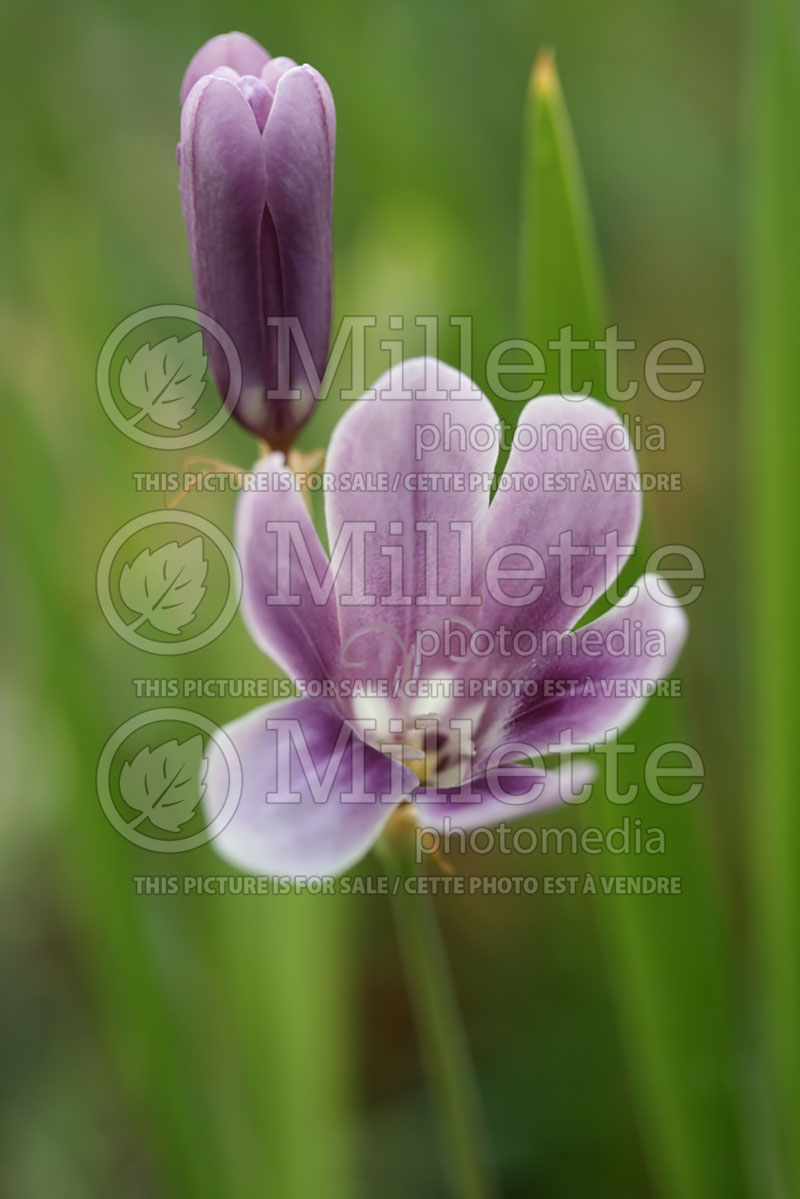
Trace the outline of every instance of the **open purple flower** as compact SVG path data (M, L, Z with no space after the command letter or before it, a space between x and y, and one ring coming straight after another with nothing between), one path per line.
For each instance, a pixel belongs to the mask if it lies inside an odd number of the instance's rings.
M241 33L232 33L212 39L195 55L183 79L179 158L181 194L199 309L217 321L231 338L242 364L242 393L229 399L240 424L285 452L313 409L316 382L324 373L330 335L332 262L331 236L335 114L331 93L323 77L309 65L299 66L287 58L271 58L263 48ZM224 352L212 337L205 338L212 373L220 393L227 397L230 371ZM294 328L269 325L269 318L293 318Z
M524 408L501 485L490 505L488 491L498 444L498 420L490 403L464 375L432 359L419 359L392 370L376 384L377 399L363 398L349 409L334 432L327 460L326 516L329 553L323 548L293 477L275 453L256 466L257 487L241 496L237 518L237 546L244 573L244 615L253 638L303 690L301 697L259 708L226 728L242 761L243 793L238 809L218 841L219 852L241 867L257 873L313 874L343 871L369 849L397 805L412 799L425 826L470 828L537 811L574 796L591 776L591 766L572 756L630 724L643 701L634 684L668 674L685 640L687 619L661 578L646 575L614 608L570 633L613 583L634 546L642 510L636 464L623 424L611 409L592 400L539 397ZM227 772L221 753L212 746L205 793L212 806L225 791ZM547 478L572 479L573 485L549 490Z

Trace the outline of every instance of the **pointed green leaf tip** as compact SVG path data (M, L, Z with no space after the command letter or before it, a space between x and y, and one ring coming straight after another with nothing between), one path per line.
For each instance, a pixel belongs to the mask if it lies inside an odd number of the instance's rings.
M531 74L531 88L539 95L543 97L551 95L553 90L558 87L558 80L555 62L555 54L553 50L545 47L539 52Z
M523 335L541 348L548 364L544 393L563 391L557 372L558 356L547 352L547 343L558 338L560 328L571 324L575 339L601 339L605 324L605 300L599 259L584 180L552 50L543 49L534 64L526 101L523 176L521 264L521 311ZM591 380L594 395L603 399L602 355L594 351L580 354L582 379Z

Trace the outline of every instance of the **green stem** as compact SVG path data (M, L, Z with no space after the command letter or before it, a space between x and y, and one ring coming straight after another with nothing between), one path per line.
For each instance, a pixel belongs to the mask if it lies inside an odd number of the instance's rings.
M498 1194L494 1181L487 1131L473 1066L434 905L430 896L420 892L411 854L385 838L379 849L392 883L392 903L407 983L414 1010L428 1082L439 1123L444 1158L452 1195L458 1199L490 1199Z

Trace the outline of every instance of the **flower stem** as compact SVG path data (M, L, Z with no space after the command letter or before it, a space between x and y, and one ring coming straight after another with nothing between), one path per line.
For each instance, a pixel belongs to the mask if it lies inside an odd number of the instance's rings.
M439 1123L444 1158L452 1195L457 1199L491 1199L497 1194L492 1167L488 1134L468 1046L432 897L418 890L418 878L408 846L399 846L389 833L380 844L381 855L392 882L392 903L407 983L415 1015L428 1082Z

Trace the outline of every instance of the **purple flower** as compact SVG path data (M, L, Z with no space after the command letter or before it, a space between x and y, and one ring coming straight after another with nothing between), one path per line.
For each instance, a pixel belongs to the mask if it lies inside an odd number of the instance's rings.
M199 309L217 321L231 338L242 365L242 394L227 399L241 424L276 449L286 451L314 408L316 382L324 373L330 335L332 260L331 236L335 111L328 84L310 65L299 66L287 58L271 58L263 48L241 33L232 33L212 39L193 57L182 83L181 140L178 149L181 194ZM224 352L212 337L205 338L213 377L222 396L227 396L230 372ZM294 318L296 326L291 336L268 324L268 318Z
M218 841L219 852L236 864L255 873L314 874L343 871L369 849L397 805L412 799L423 826L473 828L549 807L579 792L593 772L574 755L630 724L643 702L643 685L669 674L687 634L686 616L662 579L645 575L610 611L570 632L615 581L635 542L642 510L636 462L623 424L612 410L591 399L538 398L525 406L506 469L491 505L488 496L498 445L498 420L490 403L464 375L432 359L419 359L392 370L376 384L377 397L353 404L334 432L325 469L328 554L323 548L292 476L276 453L257 464L254 487L240 498L236 536L244 577L244 615L254 641L304 690L302 696L257 709L226 728L240 757L244 782L239 808ZM212 746L205 795L212 807L225 795L227 772L221 753ZM541 760L555 755L561 764L546 769Z

